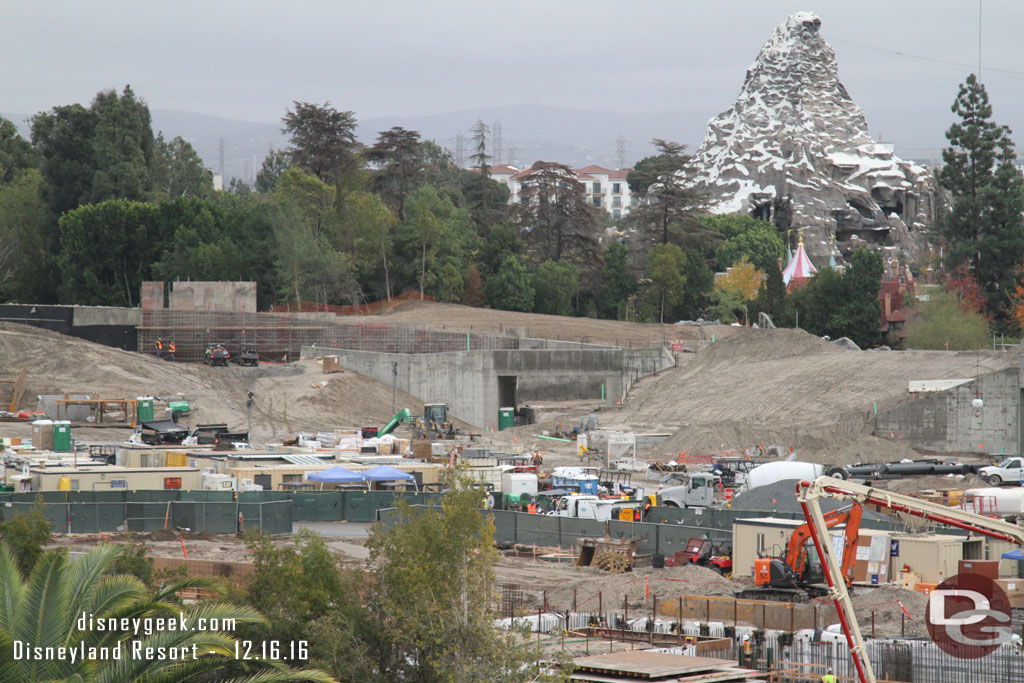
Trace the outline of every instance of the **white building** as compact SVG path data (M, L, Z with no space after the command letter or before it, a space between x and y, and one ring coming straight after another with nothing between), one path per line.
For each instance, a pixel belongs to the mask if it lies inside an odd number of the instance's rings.
M578 169L572 169L575 177L584 187L584 197L589 204L604 211L616 220L628 214L635 202L626 180L630 169L611 170L595 165L591 165ZM530 169L522 169L506 164L502 164L490 168L491 178L508 186L510 191L509 204L515 204L521 201L520 191L522 186L522 179L530 175Z

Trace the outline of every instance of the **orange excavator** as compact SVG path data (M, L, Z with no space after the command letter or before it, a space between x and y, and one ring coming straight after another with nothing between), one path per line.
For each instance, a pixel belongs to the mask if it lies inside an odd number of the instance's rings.
M790 537L783 557L762 557L755 560L754 572L755 588L737 591L737 598L799 602L804 602L809 598L821 597L828 594L821 565L813 546L811 525L805 523L795 529ZM842 539L843 547L841 563L842 572L847 588L852 584L854 562L856 558L856 547L863 510L858 502L851 506L831 511L823 516L828 529L845 524Z

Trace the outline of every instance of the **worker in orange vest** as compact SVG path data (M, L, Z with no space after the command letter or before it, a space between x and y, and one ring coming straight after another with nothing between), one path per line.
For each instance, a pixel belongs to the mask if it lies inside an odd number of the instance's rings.
M527 512L530 514L537 514L537 506L535 502L531 501L530 501L527 506Z
M175 361L176 345L174 340L172 339L169 344L168 351L169 349L169 359L172 363Z
M158 338L156 342L156 355L157 359L161 359L163 355L163 342L162 338Z

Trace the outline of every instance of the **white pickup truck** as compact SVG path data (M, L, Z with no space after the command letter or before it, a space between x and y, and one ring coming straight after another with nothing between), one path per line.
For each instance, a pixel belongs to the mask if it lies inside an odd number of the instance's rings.
M575 495L560 497L555 508L546 514L553 516L586 519L601 521L616 520L620 519L620 511L625 508L636 509L642 508L644 501L617 499L605 499L592 495Z
M1021 457L1010 457L1005 459L997 465L980 468L977 474L991 486L997 487L1007 483L1017 485L1024 484L1024 470Z

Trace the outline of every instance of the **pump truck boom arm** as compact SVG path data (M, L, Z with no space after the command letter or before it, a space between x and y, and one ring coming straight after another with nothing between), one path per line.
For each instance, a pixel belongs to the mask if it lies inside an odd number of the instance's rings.
M1024 529L1004 521L993 519L912 497L826 476L812 481L800 481L797 486L797 497L812 532L812 538L821 562L830 597L833 601L856 669L861 683L877 683L875 678L845 581L837 579L844 575L828 534L826 522L818 501L823 497L840 498L878 506L1024 546Z

